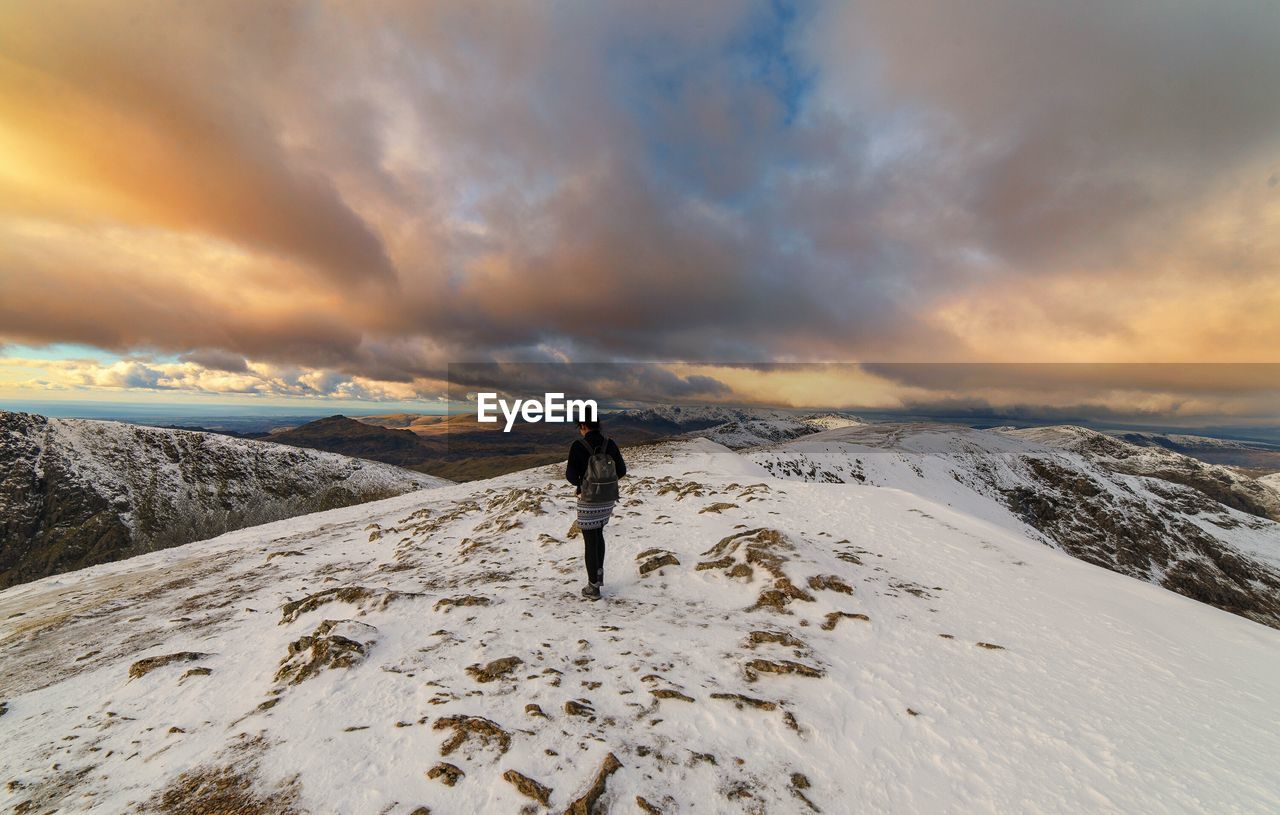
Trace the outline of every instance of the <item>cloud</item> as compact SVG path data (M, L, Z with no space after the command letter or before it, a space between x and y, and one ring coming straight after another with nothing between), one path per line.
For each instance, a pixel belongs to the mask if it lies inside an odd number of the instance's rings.
M69 2L53 15L33 4L7 3L0 19L0 342L89 344L125 355L159 354L253 387L256 365L314 373L270 376L271 388L355 393L359 381L408 390L445 379L449 362L547 359L748 362L832 360L1272 360L1280 342L1280 186L1280 95L1279 8L1268 4L1131 1L1066 6L1005 0L789 4L747 0L702 4L382 3L372 6L240 2L147 4L126 10ZM713 396L714 383L683 380Z
M285 366L245 361L243 371L227 371L191 360L160 362L143 358L130 358L109 362L94 360L55 360L8 357L0 360L0 392L13 394L28 391L134 392L140 395L163 392L193 396L241 396L379 401L407 401L436 400L444 391L443 383L423 379L410 382L391 382L344 374L331 370Z
M180 361L192 363L210 369L232 373L246 373L249 369L246 361L243 357L216 349L204 349L185 354L180 357Z

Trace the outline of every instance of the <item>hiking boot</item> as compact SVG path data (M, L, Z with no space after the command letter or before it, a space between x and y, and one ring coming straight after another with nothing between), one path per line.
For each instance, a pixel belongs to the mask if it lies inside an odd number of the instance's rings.
M588 585L583 587L581 591L583 597L592 600L597 600L601 598L600 586L590 582Z

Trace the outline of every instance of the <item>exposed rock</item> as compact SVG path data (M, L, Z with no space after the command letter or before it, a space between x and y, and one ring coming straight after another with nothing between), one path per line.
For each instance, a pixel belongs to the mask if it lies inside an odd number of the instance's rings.
M1201 480L1194 489L1154 479L1176 475L1167 471L1141 473L1151 497L1109 490L1097 477L1054 461L1031 458L1024 464L1033 486L999 487L1010 509L1073 556L1106 568L1148 581L1161 574L1160 584L1172 591L1274 627L1280 627L1280 572L1231 549L1188 518L1219 512L1222 508L1207 496L1211 494L1233 506L1240 503ZM1137 466L1112 463L1119 472L1135 473ZM1255 506L1236 506L1243 511L1261 511ZM1110 438L1106 447L1125 444Z
M752 648L764 644L778 644L788 647L803 649L808 647L806 643L789 633L780 631L765 631L757 630L749 632L748 639L748 647Z
M841 619L850 619L868 622L871 620L868 615L861 613L855 613L840 611L835 611L825 615L824 621L820 627L824 630L834 630Z
M621 763L611 751L606 756L591 785L584 793L570 803L562 815L592 815L592 808L604 793L609 776L622 767Z
M455 785L459 779L465 776L465 773L455 765L447 762L440 762L430 769L427 774L430 779L437 780L446 785L451 787Z
M297 684L329 668L350 668L362 662L369 652L377 632L374 627L351 620L325 620L311 635L302 637L290 643L288 655L282 660L275 676L275 681L290 684Z
M725 502L715 502L699 510L699 514L713 513L718 514L725 510L738 508L737 504Z
M852 595L854 590L839 577L834 575L818 575L808 578L807 584L809 588L813 590L827 590Z
M463 596L444 598L438 601L435 605L435 610L448 612L455 607L486 606L490 605L492 601L487 597L472 595L465 595Z
M651 555L639 565L639 573L642 577L654 571L667 566L676 566L680 565L680 561L673 553L662 550L650 550Z
M716 692L711 694L711 698L734 702L736 709L743 709L744 706L749 706L768 711L776 710L778 705L774 702L744 695L743 694L723 692Z
M514 655L494 660L484 665L474 664L466 668L467 673L480 683L487 683L506 678L525 662L520 658Z
M658 699L673 699L688 702L695 702L693 698L673 689L656 689L650 691L651 695Z
M514 786L522 794L535 800L543 806L549 805L549 801L552 790L533 779L514 770L510 769L503 773L503 778Z
M796 772L791 775L790 782L790 787L792 794L806 804L811 811L816 812L821 811L814 803L807 798L802 791L810 787L809 779L802 773Z
M440 754L447 757L473 737L484 746L496 746L500 754L505 754L510 747L512 737L496 723L483 717L462 715L438 718L433 725L433 730L452 729L454 733L440 746Z
M150 672L161 667L171 664L197 661L209 657L211 654L185 651L161 656L150 657L134 662L129 669L129 675L131 679L141 678Z
M568 700L564 706L564 711L567 715L589 717L595 715L594 708L588 700Z
M302 615L331 602L341 602L353 604L363 608L373 607L379 609L384 608L393 601L404 598L420 597L420 594L380 589L373 589L361 586L345 586L322 590L296 601L287 602L281 606L282 615L281 624L292 622Z
M982 648L992 650L1005 650L1004 647L996 644L985 642L977 642L976 645Z
M647 815L664 815L663 811L653 804L641 796L636 796L636 805Z
M761 673L782 674L790 674L814 678L822 678L825 674L821 669L789 660L773 660L758 659L750 661L744 665L744 672L748 681L754 682Z
M388 497L443 482L434 478L395 467L218 434L94 420L48 418L34 414L0 411L0 588L215 536L225 532L307 513Z
M795 586L787 577L776 578L772 588L766 589L760 593L755 603L746 610L751 611L768 609L786 614L791 613L787 607L794 599L805 602L814 602L813 596Z

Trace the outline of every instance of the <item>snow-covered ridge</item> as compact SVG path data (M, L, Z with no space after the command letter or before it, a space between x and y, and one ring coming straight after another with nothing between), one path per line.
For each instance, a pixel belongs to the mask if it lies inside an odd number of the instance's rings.
M768 476L758 452L745 459L703 438L636 448L609 539L605 602L579 600L581 544L567 535L574 497L553 466L284 521L0 592L0 693L6 747L0 752L0 811L85 812L423 813L558 812L595 800L598 812L1038 812L1125 811L1276 812L1273 758L1280 753L1280 632L1066 556L1011 524L982 517L990 506L943 491L933 498L895 484L832 483ZM909 450L963 449L972 439L927 431L899 439ZM1028 441L987 433L1010 451L1026 450ZM920 479L905 465L865 470ZM926 461L923 478L956 481ZM786 448L850 443L809 439Z
M1131 442L1136 440L1153 445L1171 444L1191 448L1219 448L1244 449L1275 446L1256 442L1246 442L1237 440L1190 434L1141 431L1118 431L1113 434Z
M0 586L215 535L229 529L449 483L440 479L391 466L334 454L201 432L149 427L106 421L47 418L31 414L0 412L0 460L4 474L0 486L0 516L4 537L0 557Z
M719 424L705 429L694 431L691 435L707 438L733 449L742 449L785 441L832 429L859 426L865 423L855 417L834 413L795 416L740 419Z
M617 411L604 417L607 421L610 417L625 418L643 422L666 422L681 431L691 431L729 422L793 418L791 414L780 410L709 405L654 405L649 407Z
M1256 479L1259 483L1280 495L1280 473L1273 473Z
M1059 548L1083 560L1141 579L1272 626L1280 626L1280 523L1279 496L1228 468L1209 465L1163 449L1138 447L1083 428L1063 427L986 431L948 425L884 423L835 430L749 451L746 456L780 477L809 481L888 486L956 506L971 514Z

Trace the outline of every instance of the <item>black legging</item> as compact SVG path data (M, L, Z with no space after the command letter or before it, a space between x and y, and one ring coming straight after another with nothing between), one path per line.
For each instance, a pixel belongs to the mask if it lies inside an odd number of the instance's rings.
M603 570L605 554L605 542L602 528L600 529L583 530L585 563L589 581L598 584L603 584Z

